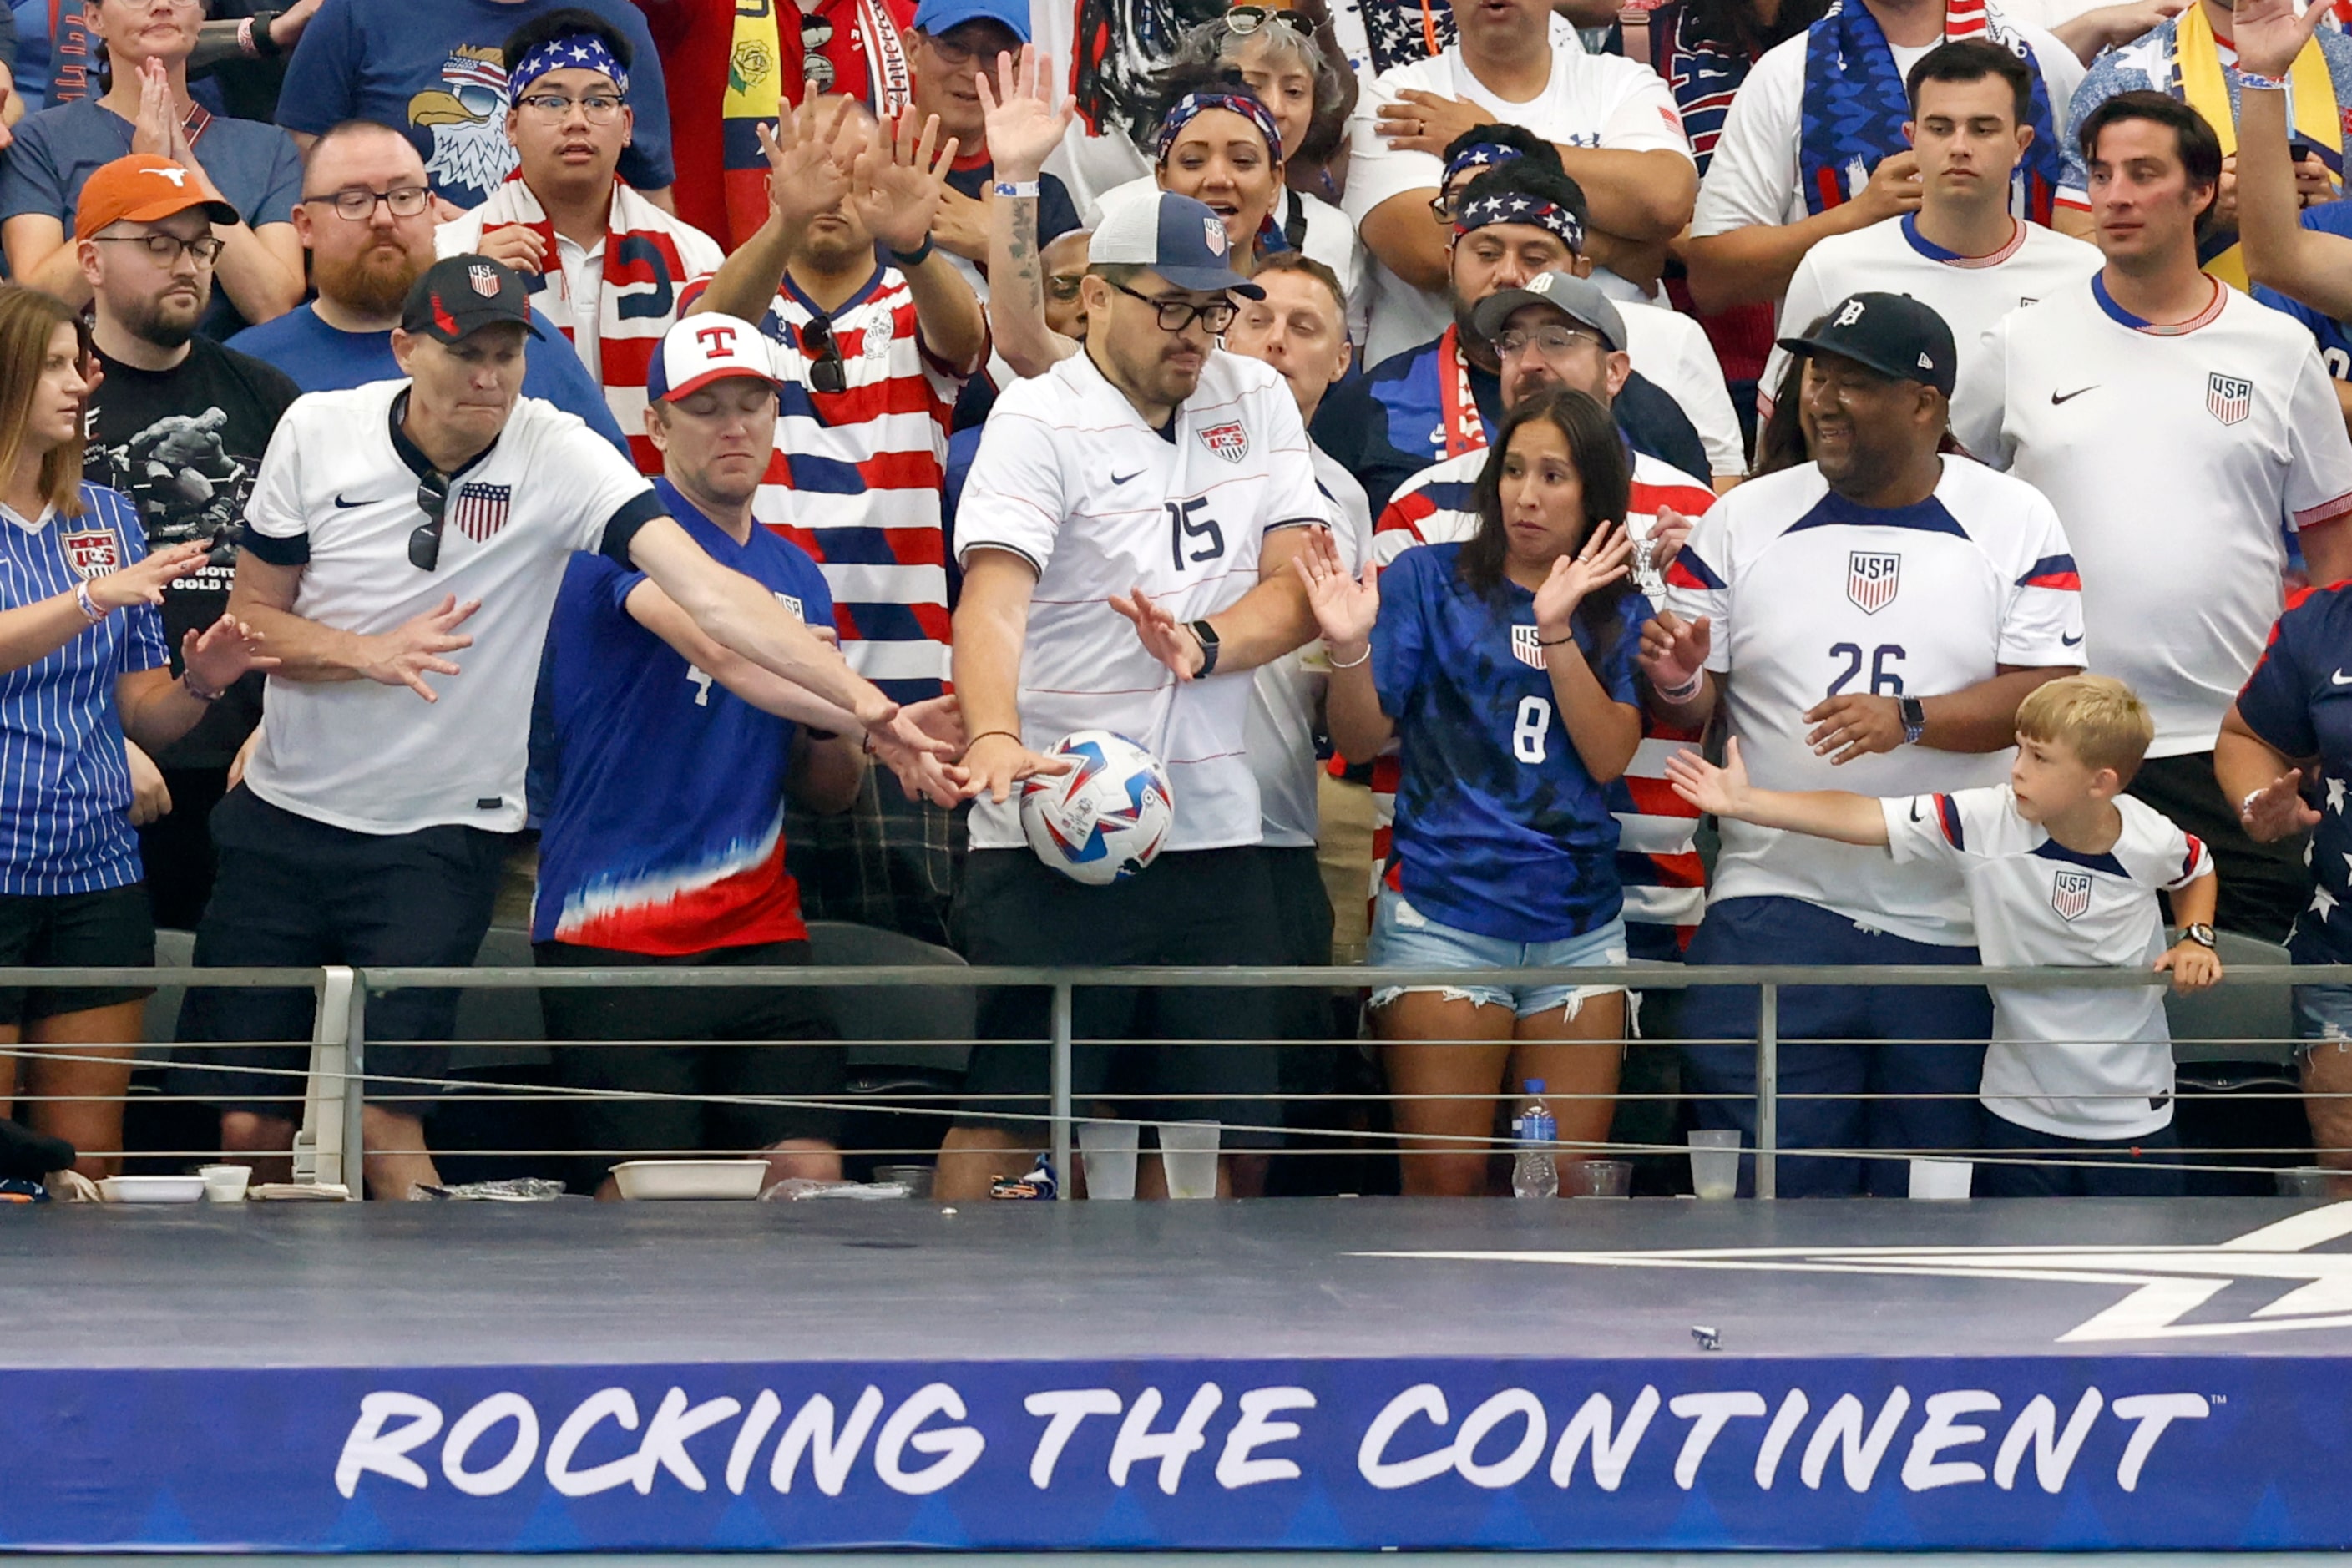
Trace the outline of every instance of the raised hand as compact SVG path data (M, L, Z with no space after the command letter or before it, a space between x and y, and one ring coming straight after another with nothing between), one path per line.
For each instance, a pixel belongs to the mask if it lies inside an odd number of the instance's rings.
M2238 0L2232 8L2231 37L2237 50L2239 70L2273 79L2285 77L2303 48L2331 8L2318 3L2298 16L2293 0Z
M976 73L975 83L984 111L985 140L996 179L1023 182L1037 179L1045 161L1061 143L1076 112L1074 98L1063 95L1056 109L1048 85L1054 81L1051 56L1031 45L1023 45L1017 62L1006 53L997 58L997 88L992 91L986 72Z
M192 684L213 692L221 692L247 673L278 668L280 660L263 652L264 637L246 624L225 614L207 628L189 628L183 640L183 669Z
M2240 817L2250 837L2259 842L2272 842L2305 832L2319 824L2322 814L2309 805L2299 793L2304 773L2299 767L2284 773L2245 800L2240 806Z
M798 231L811 220L837 207L850 192L849 168L862 142L845 98L819 96L798 110L780 115L772 129L765 122L755 124L755 134L770 170L768 192L772 216L785 229Z
M1663 690L1679 690L1703 671L1711 650L1711 619L1704 616L1687 623L1671 612L1662 611L1643 627L1637 662L1654 688Z
M1307 589L1310 607L1336 665L1353 666L1367 645L1379 613L1378 565L1369 560L1360 579L1350 577L1328 531L1311 531L1307 545L1293 560Z
M1590 594L1626 577L1632 570L1633 542L1622 523L1605 523L1591 532L1577 552L1556 558L1545 582L1534 594L1534 613L1539 635L1549 642L1570 637L1573 611Z
M101 610L111 611L142 604L160 606L166 586L179 578L193 575L203 568L211 545L206 542L188 542L156 551L142 561L88 580L85 586L92 604Z
M1205 651L1198 638L1164 607L1153 602L1139 585L1130 595L1111 595L1108 605L1135 626L1138 637L1152 658L1174 673L1180 684L1195 679L1194 672L1205 660Z
M850 172L850 199L861 223L877 243L894 252L909 253L921 248L940 205L947 173L960 147L955 137L938 143L939 117L928 116L918 132L912 112L900 115L894 133L879 124L873 129L866 148L856 156Z
M1704 813L1737 819L1742 816L1749 784L1736 738L1727 742L1725 765L1719 768L1706 762L1696 750L1679 751L1666 760L1665 777L1679 797Z
M406 686L427 701L437 701L437 694L422 679L425 673L454 677L461 673L458 665L442 656L471 647L472 637L455 629L480 609L478 600L461 604L450 594L433 610L413 618L390 631L364 639L369 656L361 671L366 679L389 686Z
M1695 520L1667 507L1661 507L1656 513L1650 532L1636 547L1637 565L1642 572L1662 577L1688 539L1695 527Z

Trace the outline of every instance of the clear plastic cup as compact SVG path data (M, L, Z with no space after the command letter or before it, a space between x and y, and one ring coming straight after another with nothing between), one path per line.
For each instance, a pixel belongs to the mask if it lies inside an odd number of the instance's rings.
M2284 1168L2274 1173L2276 1190L2280 1196L2325 1198L2331 1195L2331 1176L2338 1173L2323 1167Z
M1965 1200L1969 1197L1972 1184L1973 1162L1941 1158L1916 1157L1909 1160L1908 1197L1915 1201L1944 1201Z
M1087 1199L1132 1200L1135 1194L1140 1122L1113 1119L1082 1121L1077 1128Z
M1692 1131L1687 1136L1695 1193L1699 1198L1711 1200L1734 1198L1737 1189L1741 1134L1737 1129Z
M1222 1124L1213 1121L1190 1121L1157 1123L1162 1165L1170 1199L1214 1199L1217 1194L1217 1172Z
M1559 1164L1561 1195L1576 1198L1626 1198L1630 1196L1631 1162L1604 1160L1563 1161Z
M208 1202L221 1204L240 1204L246 1200L252 1172L251 1166L237 1164L214 1164L200 1167L198 1173L204 1182L205 1197Z

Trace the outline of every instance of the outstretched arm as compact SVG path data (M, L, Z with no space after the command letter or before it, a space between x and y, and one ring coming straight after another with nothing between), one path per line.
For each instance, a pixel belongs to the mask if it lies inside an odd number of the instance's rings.
M2241 84L2236 184L2238 231L2249 276L2335 318L2352 316L2352 240L2305 228L2301 224L2295 167L2291 156L2284 78L2328 7L2318 4L2299 18L2290 0L2241 0L2233 13L2233 38L2240 52ZM2278 80L2278 88L2263 88L2262 79Z
M1727 742L1725 766L1717 768L1695 752L1685 751L1667 760L1667 780L1679 796L1703 812L1744 822L1867 847L1885 847L1889 841L1881 804L1876 798L1841 791L1780 792L1756 789L1749 784L1736 738Z

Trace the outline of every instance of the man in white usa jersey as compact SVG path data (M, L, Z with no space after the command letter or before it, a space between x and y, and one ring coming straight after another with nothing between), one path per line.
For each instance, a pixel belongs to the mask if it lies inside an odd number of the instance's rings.
M1986 340L2002 390L1954 431L1969 450L2035 486L2055 505L2080 562L2091 668L2126 681L2153 711L2157 737L2130 792L2203 838L2222 867L2221 927L2280 942L2309 896L2297 837L2257 845L2216 784L2212 757L2222 718L2260 657L2282 609L2287 531L2298 537L2312 583L2326 585L2352 574L2352 448L2328 376L2305 328L2199 269L2199 232L2217 193L2222 154L2213 129L2196 110L2163 93L2133 90L2105 100L2082 126L2095 243L2105 259L2096 277L2007 317Z
M1958 359L1948 329L1930 309L1905 296L1864 292L1834 305L1820 332L1782 344L1803 357L1801 424L1816 461L1741 485L1702 518L1666 574L1670 607L1645 637L1645 666L1667 721L1697 730L1720 704L1759 784L1774 789L1845 788L1878 796L1999 784L2006 765L2018 704L2035 686L2067 672L2082 634L2075 572L2055 514L2032 489L1958 456L1938 456ZM1780 1147L1929 1152L1978 1146L1977 1088L1992 1014L1984 991L1969 988L1807 988L1781 992L1780 1086ZM1706 915L1685 957L1692 965L1760 963L1976 964L1976 935L1958 872L1909 872L1859 848L1727 821ZM1697 1091L1700 1124L1754 1131L1756 997L1739 990L1693 990L1680 1022L1688 1045L1685 1089ZM1782 1160L1780 1194L1905 1194L1907 1169L1899 1158Z
M1004 392L991 417L958 511L958 550L966 577L954 628L954 682L971 742L964 759L975 794L964 894L970 958L982 964L1260 963L1281 947L1261 845L1261 802L1244 739L1254 669L1306 644L1315 628L1291 563L1305 531L1328 518L1292 393L1271 368L1215 347L1236 310L1230 295L1262 295L1231 268L1222 221L1202 203L1169 193L1139 191L1106 204L1083 287L1088 329L1083 351ZM1161 1112L1129 1101L1119 1115L1213 1117L1225 1123L1224 1147L1264 1146L1276 1116L1274 1052L1279 1023L1265 993L1180 991L1078 996L1076 1039L1236 1041L1177 1048L1078 1047L1074 1092L1233 1097L1179 1100ZM1107 887L1086 887L1047 868L1027 849L1014 797L1022 780L1061 768L1038 753L1071 731L1096 727L1131 736L1165 763L1175 811L1162 853L1146 870ZM935 1191L943 1198L979 1195L996 1173L1018 1174L1036 1139L983 1124L991 1113L1037 1114L1048 1077L1042 996L1005 992L988 1000L969 1078L975 1123L957 1126L943 1145Z
M1979 340L2009 311L2087 280L2101 264L2095 247L2015 216L2009 205L2012 178L2034 136L2031 115L2032 79L2028 67L2006 49L1979 37L1939 44L1912 68L1907 81L1913 117L1906 130L1918 165L1920 205L1916 211L1823 239L1805 253L1783 297L1779 320L1780 336L1800 334L1834 301L1864 288L1907 294L1934 308L1952 330L1960 357L1953 401L1957 423L1977 399L1999 396L1999 385ZM1781 384L1788 352L1775 347L1759 384L1766 390Z

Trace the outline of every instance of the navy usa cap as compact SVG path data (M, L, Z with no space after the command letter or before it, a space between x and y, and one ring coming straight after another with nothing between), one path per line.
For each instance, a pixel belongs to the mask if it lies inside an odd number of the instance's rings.
M1907 295L1866 290L1851 295L1830 309L1820 328L1809 334L1779 339L1779 346L1797 356L1824 353L1843 357L1893 379L1923 383L1949 396L1956 384L1957 358L1954 338L1948 323L1933 308Z

